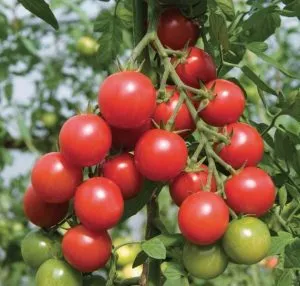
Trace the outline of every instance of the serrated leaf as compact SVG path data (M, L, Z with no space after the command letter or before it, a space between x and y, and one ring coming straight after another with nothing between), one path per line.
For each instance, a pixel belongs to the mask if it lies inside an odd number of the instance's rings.
M287 191L285 187L286 186L283 186L279 189L278 194L280 206L281 211L285 205L287 201Z
M284 267L287 268L300 268L300 239L298 238L293 241L293 242L286 246L285 250L284 263Z
M146 253L144 251L140 251L137 255L133 263L132 269L133 268L135 268L141 265L146 261L148 257Z
M142 250L150 257L156 259L165 259L166 257L166 249L163 243L157 238L155 237L151 239L142 243Z
M258 52L265 52L268 48L268 44L263 42L254 42L250 43L246 45L247 49L248 49L253 52L255 53Z
M166 262L167 266L165 270L163 271L163 275L168 279L173 280L178 279L184 276L185 274L185 272L183 268L180 264L172 262Z
M280 269L275 269L274 273L275 275L275 280L274 278L275 284L275 286L289 286L293 285L293 281L294 277L292 270Z
M234 5L232 0L216 0L216 1L218 5L221 9L222 11L231 22L234 19L235 15Z
M278 236L272 236L271 239L271 246L268 253L268 256L276 255L281 254L284 250L286 246L294 240L293 236L290 233L281 231L279 233L278 231Z

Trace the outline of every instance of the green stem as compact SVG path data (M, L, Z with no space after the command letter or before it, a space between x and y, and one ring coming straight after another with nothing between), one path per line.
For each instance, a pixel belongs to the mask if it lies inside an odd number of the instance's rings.
M204 188L205 191L210 191L211 188L212 178L214 171L214 170L216 167L212 158L213 157L208 157L208 164L209 170L207 180L207 182Z
M276 209L275 209L274 213L279 222L285 230L291 233L293 232L291 230L290 227L288 227L287 222L280 216L279 212L279 208L278 208Z
M274 126L276 122L276 121L280 115L281 116L283 114L282 111L279 111L273 118L270 124L261 134L262 137L270 131Z
M165 92L166 85L169 75L169 70L165 69L160 83L159 94L164 94Z
M194 153L191 158L191 162L196 163L197 163L198 159L199 156L205 144L205 143L206 142L203 141L199 142L199 143Z
M286 223L289 223L293 218L295 214L299 211L300 207L300 205L298 205L291 213L288 217L286 221Z
M122 247L130 245L140 244L143 242L130 242L126 243L119 245L114 248L113 252L116 253L118 249L122 248Z
M131 56L130 61L132 63L134 63L142 53L147 46L153 39L155 35L154 33L148 33L150 34L146 34L144 37L135 48Z
M176 118L185 99L185 95L182 93L181 92L179 99L175 108L173 111L173 112L166 125L166 130L171 131L175 123Z

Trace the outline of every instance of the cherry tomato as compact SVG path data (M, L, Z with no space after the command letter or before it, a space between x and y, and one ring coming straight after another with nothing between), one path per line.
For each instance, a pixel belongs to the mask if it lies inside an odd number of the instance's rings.
M77 43L77 51L81 54L85 56L92 56L96 54L98 50L99 46L99 44L92 38L88 36L84 36L79 39Z
M208 167L202 163L201 170L197 172L183 172L172 181L170 188L170 194L174 202L179 206L180 206L185 199L190 195L198 192L203 191L203 189L206 185L208 177ZM215 192L217 188L216 187L216 182L214 177L212 177L210 189L209 191Z
M184 168L187 160L188 151L184 141L179 135L171 132L159 129L154 129L145 133L138 142L135 149L135 163L139 172L147 178L154 181L166 181L171 179L178 175Z
M63 254L65 258L71 266L78 270L82 272L92 272L100 268L104 267L107 262L110 258L112 245L110 237L106 231L98 232L93 232L81 225L72 228L65 234L62 242L62 246Z
M227 267L228 263L228 259L220 244L215 244L204 246L195 245L189 242L186 242L183 249L183 262L185 267L190 274L200 279L211 279L216 277L220 275L224 272Z
M70 118L65 122L60 131L59 138L61 153L73 164L83 167L90 166L100 163L104 158L108 152L111 146L111 132L109 127L105 121L97 115L91 114L80 114L82 115L77 115Z
M42 115L41 120L46 128L52 128L56 125L58 121L58 117L56 113L54 112L44 112Z
M264 152L264 143L262 138L256 129L249 125L244 123L234 123L225 127L226 133L228 134L232 134L231 139L229 145L225 146L220 150L219 155L222 159L236 169L240 168L243 166L256 166L261 160L263 156Z
M200 113L201 118L207 123L214 126L223 126L237 121L242 114L244 110L245 106L245 99L244 94L240 87L232 82L222 79L218 79L209 82L205 85L209 89L214 88L215 97L210 102Z
M258 168L254 167L247 167L238 173L227 180L225 184L225 191L227 199L227 203L235 212L260 216L266 213L272 206L275 200L276 191L275 186L270 176L264 171Z
M176 50L183 49L187 44L190 46L194 46L197 40L199 33L199 28L197 24L190 20L184 17L181 13L179 9L175 8L169 8L164 11L161 15L159 20L157 32L159 38L162 44L166 47Z
M194 194L193 194L186 198L180 207L178 215L178 221L179 227L184 237L191 242L198 245L208 245L213 243L220 239L226 230L229 220L229 209L222 198L214 193L210 192L199 192Z
M75 212L82 224L89 229L95 231L99 231L106 230L115 226L123 215L124 203L120 188L112 181L106 178L100 177L95 177L86 181L78 187L75 196L74 204Z
M71 199L74 195L77 186L81 183L82 179L82 172L81 168L73 166L67 161L63 157L60 153L56 152L52 152L42 156L35 164L32 170L31 179L32 185L34 189L41 199L46 202L53 203L61 203L66 202Z
M150 79L141 73L132 71L125 71L123 72L119 72L112 75L105 79L100 88L98 98L99 107L103 116L108 123L114 127L127 129L136 128L146 123L153 114L156 104L156 92Z
M256 218L250 217L244 217L244 218L232 221L229 225L227 230L223 238L223 246L226 253L234 262L248 265L257 263L261 260L266 257L271 243L271 239L269 231L267 225L260 220Z
M55 204L51 204L47 203L40 199L38 195L31 186L29 186L24 196L23 204L24 212L27 218L34 224L41 227L47 228L57 224L59 222L65 217L68 211L69 204L67 203Z
M188 55L184 63L177 64L176 71L178 75L184 83L195 88L200 88L200 81L205 83L212 80L216 79L216 69L215 65L211 56L201 49L196 47L192 47L188 49Z
M277 266L279 262L279 258L276 256L269 256L271 257L267 257L261 261L260 262L259 264L263 266L268 269L273 269L277 267L275 266Z

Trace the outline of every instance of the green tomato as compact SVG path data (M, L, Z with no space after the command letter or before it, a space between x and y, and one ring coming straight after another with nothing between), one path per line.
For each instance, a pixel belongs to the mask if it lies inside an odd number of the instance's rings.
M256 218L252 217L245 217L240 219L234 220L230 223L225 234L223 238L223 246L226 253L234 262L248 265L257 263L267 256L267 254L270 247L271 241L270 233L267 225L260 220Z
M43 263L47 260L51 258L60 256L61 252L61 243L59 237L56 235L50 236L46 233L41 230L33 231L27 234L23 240L21 244L21 252L25 263L33 268L37 268Z
M82 274L71 267L70 265L63 261L54 259L49 259L41 265L37 272L35 279L35 286L82 286L83 283L82 278Z
M51 112L44 112L41 117L41 121L42 121L45 127L50 128L54 127L57 124L58 118L56 114L57 113Z
M204 246L195 245L189 242L186 242L183 249L183 263L188 272L192 275L198 278L203 279L211 279L216 277L220 275L224 272L227 267L228 263L228 259L225 253L220 244L215 244Z
M118 266L124 266L128 264L133 264L134 261L137 255L141 250L140 245L136 244L131 244L133 245L125 245L118 249L116 252L118 254L118 258L117 262ZM114 241L114 245L116 246L121 245L129 241L119 238Z
M77 43L77 48L78 52L85 56L92 56L96 54L98 50L99 46L97 42L92 38L87 36L84 36L79 39Z
M132 268L132 264L127 264L127 265L123 267L121 271L119 271L119 276L124 279L129 279L134 277L138 277L141 276L143 269L143 267L141 265L134 268Z
M83 282L83 286L104 286L106 285L106 281L102 276L96 275L92 275L94 276L89 276L85 277Z

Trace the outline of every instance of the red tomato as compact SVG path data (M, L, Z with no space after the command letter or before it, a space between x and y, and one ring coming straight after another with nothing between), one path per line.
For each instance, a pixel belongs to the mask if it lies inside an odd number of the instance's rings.
M46 202L53 203L62 203L67 201L71 199L74 195L77 186L81 183L82 179L82 172L81 168L72 165L66 161L60 153L56 152L52 152L42 156L35 164L32 170L31 180L33 187L40 197L40 198Z
M191 46L195 45L199 34L199 28L197 24L190 20L184 17L181 13L179 9L175 8L169 8L164 11L161 15L159 20L157 33L160 40L163 45L172 49L176 50L183 49L187 43L190 47Z
M111 253L112 244L111 239L107 232L108 231L93 232L81 225L71 228L64 236L62 243L62 249L64 257L71 266L78 270L82 272L92 272L96 270L105 266L110 257Z
M214 91L216 95L212 101L199 113L202 119L207 123L214 126L223 126L237 121L242 114L244 110L245 106L245 99L244 94L240 87L232 82L222 79L217 79L206 84L207 89L211 89L215 85Z
M219 155L222 159L236 169L237 169L243 166L256 166L261 160L263 156L264 152L264 142L258 131L250 125L243 123L234 123L225 127L228 134L232 134L231 140L229 145L225 146L220 150Z
M40 199L40 197L36 193L32 186L29 186L25 194L24 193L23 206L24 212L27 218L34 224L40 227L47 228L55 225L63 219L66 215L68 211L69 203L55 204L51 204L47 203Z
M103 176L111 180L116 183L119 187L125 200L136 196L141 190L143 179L142 175L138 172L134 163L134 156L128 153L124 153L116 156L104 163L103 168Z
M167 131L159 129L154 129L145 133L138 142L135 149L135 163L139 172L147 178L154 181L166 181L171 179L178 175L184 168L186 164L188 152L184 140L177 134Z
M259 264L265 267L265 268L272 269L276 268L276 267L279 263L279 258L276 256L272 256L268 257L262 260Z
M106 178L100 177L96 177L88 180L83 183L78 187L75 195L74 206L75 212L82 224L89 229L95 231L99 231L106 230L115 226L123 215L124 203L120 189L114 182Z
M180 230L185 238L193 243L200 245L208 245L213 243L222 237L225 232L229 222L229 209L222 198L214 193L210 192L199 192L194 194L193 194L186 198L180 207L178 215L178 221Z
M127 129L136 128L146 123L153 114L156 103L156 92L150 79L141 73L133 71L125 71L123 72L119 72L112 75L105 79L100 88L98 98L99 107L103 116L109 124L115 127Z
M65 122L59 134L59 141L61 152L72 164L75 164L83 167L90 166L100 163L104 158L108 152L111 146L111 132L109 127L103 119L96 115L92 114L80 114L72 117Z
M216 79L216 68L213 60L210 55L201 49L195 47L191 47L188 51L188 55L185 62L177 65L176 70L178 75L184 83L195 88L200 88L200 81L205 82L203 83Z
M175 202L179 207L185 199L192 194L202 191L205 186L207 182L208 176L208 167L202 163L201 168L202 170L198 172L187 172L189 173L184 172L175 178L171 184L170 189L170 194L174 202ZM215 192L217 188L216 187L216 182L214 177L212 177L210 191Z
M273 182L270 176L264 171L258 168L254 167L247 167L226 181L225 186L225 191L227 199L227 204L237 213L250 214L260 216L266 213L272 206L275 200L276 190Z

